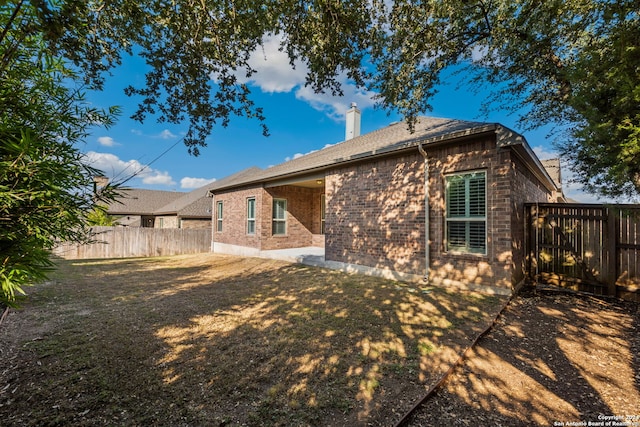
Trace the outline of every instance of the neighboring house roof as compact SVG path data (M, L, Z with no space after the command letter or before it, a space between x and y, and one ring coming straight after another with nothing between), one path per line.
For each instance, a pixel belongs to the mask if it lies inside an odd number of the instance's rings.
M174 214L180 217L187 218L211 218L211 209L212 205L211 200L208 196L208 190L211 184L208 184L204 186L187 193L182 193L182 196L176 199L154 211L154 214L159 215L167 215Z
M107 209L108 214L113 215L152 215L156 210L181 197L185 194L180 192L139 189L126 189L120 191L122 196L117 198L112 202L108 204Z
M108 213L112 215L175 215L185 218L211 218L211 201L207 194L210 184L199 188L190 192L179 192L141 189L127 189L121 191L123 197L119 197L113 202L108 205Z
M536 174L553 190L555 186L551 178L521 135L496 123L487 123L428 117L418 117L413 133L409 130L406 122L399 122L355 138L338 143L275 166L263 170L256 168L246 170L229 180L225 179L214 183L209 188L212 193L245 185L274 181L319 173L329 168L352 162L359 161L417 147L421 143L427 147L485 133L496 133L499 147L512 146Z

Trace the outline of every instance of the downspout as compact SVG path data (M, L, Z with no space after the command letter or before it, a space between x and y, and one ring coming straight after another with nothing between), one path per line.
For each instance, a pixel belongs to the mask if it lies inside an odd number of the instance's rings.
M215 239L215 228L217 223L216 220L217 220L215 210L216 206L215 205L215 196L210 189L207 193L207 197L209 197L212 199L210 213L211 211L211 235L210 248L210 252L214 253Z
M423 148L422 142L418 142L418 149L424 160L424 174L425 208L425 269L424 282L429 284L430 278L430 259L429 246L430 237L429 228L430 224L429 217L429 171L428 158L427 154Z

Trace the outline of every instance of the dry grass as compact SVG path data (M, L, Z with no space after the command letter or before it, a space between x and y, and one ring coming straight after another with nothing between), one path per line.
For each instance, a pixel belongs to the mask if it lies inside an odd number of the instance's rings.
M205 254L164 258L61 262L50 283L35 286L22 311L12 311L0 328L0 418L4 425L391 425L405 413L452 363L457 356L494 317L503 300L474 293L450 292L276 261Z

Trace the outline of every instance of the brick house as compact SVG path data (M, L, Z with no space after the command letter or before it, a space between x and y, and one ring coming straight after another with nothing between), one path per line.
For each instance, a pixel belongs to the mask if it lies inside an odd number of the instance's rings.
M359 135L359 112L354 106L347 114L347 140L264 170L252 168L212 184L209 191L213 199L212 251L252 256L280 248L324 247L324 266L349 271L357 271L411 281L427 279L437 285L471 288L509 293L524 279L524 202L553 202L563 197L560 189L522 136L498 124L420 117L412 134L405 123L397 123L364 135Z
M121 191L121 196L107 205L107 213L116 218L119 225L134 227L159 228L186 228L211 229L211 201L208 197L208 185L189 192L184 192L138 189L126 189Z

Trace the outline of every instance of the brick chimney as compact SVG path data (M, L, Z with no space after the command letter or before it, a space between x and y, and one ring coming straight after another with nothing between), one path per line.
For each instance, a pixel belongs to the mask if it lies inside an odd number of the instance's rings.
M346 114L346 122L345 141L360 136L360 131L361 113L357 106L356 102L352 102L351 107Z

